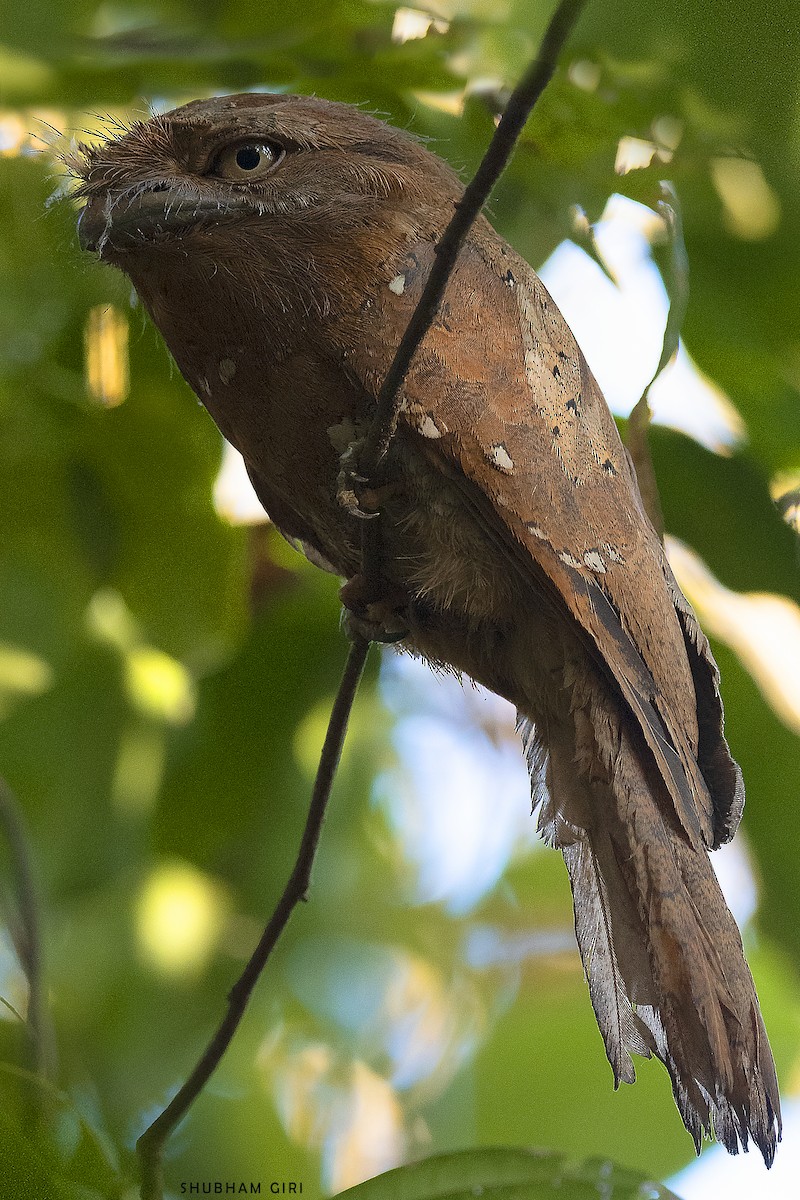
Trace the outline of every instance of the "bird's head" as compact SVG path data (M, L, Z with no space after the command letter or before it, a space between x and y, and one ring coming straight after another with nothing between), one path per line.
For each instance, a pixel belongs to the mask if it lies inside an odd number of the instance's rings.
M413 242L437 238L463 188L454 172L413 137L351 106L311 97L254 93L200 100L134 125L120 136L93 147L80 146L67 162L79 181L77 195L86 201L78 222L81 246L127 273L180 362L182 343L201 343L224 326L226 337L267 328L276 352L286 352L312 319L353 315L380 283L397 272L390 266Z
M430 208L441 213L443 198L456 199L461 188L454 173L412 137L351 106L310 97L255 93L197 101L133 126L121 136L92 147L80 146L68 163L79 178L78 194L86 202L79 219L80 245L136 277L136 259L162 258L213 257L224 268L226 251L242 257L254 246L264 261L302 269L304 257L318 258L324 242L342 247L372 240L379 256L399 233L412 234Z

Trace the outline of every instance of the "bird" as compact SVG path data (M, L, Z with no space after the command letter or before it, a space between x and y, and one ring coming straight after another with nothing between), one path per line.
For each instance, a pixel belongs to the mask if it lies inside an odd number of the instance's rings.
M341 464L356 461L375 413L376 396L428 276L440 237L464 190L458 174L418 139L356 107L311 96L248 93L194 101L91 146L78 143L66 158L83 204L78 223L80 245L127 275L189 385L227 439L241 452L258 498L276 527L314 563L346 580L341 594L357 629L486 686L515 705L542 835L563 854L573 894L576 935L591 1001L616 1084L635 1082L634 1054L663 1061L678 1109L699 1153L704 1136L719 1139L732 1154L754 1142L769 1167L782 1132L775 1064L738 929L720 890L708 853L733 837L745 803L742 776L725 740L719 674L707 639L677 584L642 501L634 469L603 396L569 327L534 270L479 215L465 241L431 327L410 364L374 507L380 507L380 589L364 590L360 530ZM354 503L367 516L369 496Z

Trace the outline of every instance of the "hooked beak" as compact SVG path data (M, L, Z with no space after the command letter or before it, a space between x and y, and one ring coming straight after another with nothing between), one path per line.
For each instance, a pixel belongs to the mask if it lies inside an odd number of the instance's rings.
M163 243L201 224L216 223L233 213L247 207L252 210L243 198L231 197L222 207L218 200L189 195L179 189L159 187L133 196L107 194L89 198L78 218L78 238L82 249L104 256L108 250L117 252L133 250L147 244Z
M159 236L172 229L175 214L168 212L178 199L164 191L150 191L131 198L109 194L90 198L79 215L78 224L78 238L82 249L102 255L107 248L115 250L131 249L142 242L158 240Z

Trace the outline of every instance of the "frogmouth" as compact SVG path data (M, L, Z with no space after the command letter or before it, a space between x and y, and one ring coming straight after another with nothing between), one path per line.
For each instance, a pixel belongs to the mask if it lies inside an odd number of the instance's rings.
M411 652L473 677L516 705L544 838L564 856L573 892L576 932L592 1003L616 1081L634 1081L634 1053L663 1060L677 1105L698 1149L703 1135L716 1136L733 1153L753 1139L769 1165L781 1133L775 1067L740 936L712 870L708 852L733 837L743 806L743 781L725 740L717 670L707 641L679 588L643 507L636 478L601 393L566 323L535 273L481 216L475 224L448 284L440 310L409 371L380 496L383 598L362 595L358 522L340 499L340 461L367 432L376 395L430 269L436 244L463 189L454 171L411 136L346 105L300 96L245 94L190 103L71 157L85 204L78 223L82 246L127 274L187 381L228 440L241 451L256 492L273 522L316 562L350 581L344 597L358 618L381 624Z

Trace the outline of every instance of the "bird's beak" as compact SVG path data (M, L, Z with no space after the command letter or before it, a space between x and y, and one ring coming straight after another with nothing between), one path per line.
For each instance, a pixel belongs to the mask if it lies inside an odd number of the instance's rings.
M78 219L78 238L82 249L104 256L107 251L129 251L148 243L160 242L196 223L201 214L197 199L171 189L159 188L132 196L108 194L89 198Z
M244 198L232 197L222 209L217 198L188 195L180 189L159 187L133 196L107 194L89 198L78 219L78 238L82 249L104 256L109 252L129 251L149 245L163 243L200 225L215 224L243 208L253 209Z
M104 206L96 201L90 201L82 209L78 218L77 228L79 244L82 250L93 252L98 251L100 239L106 227L106 217L102 210Z

